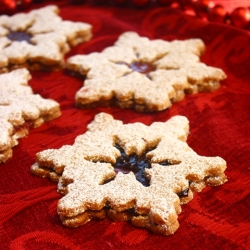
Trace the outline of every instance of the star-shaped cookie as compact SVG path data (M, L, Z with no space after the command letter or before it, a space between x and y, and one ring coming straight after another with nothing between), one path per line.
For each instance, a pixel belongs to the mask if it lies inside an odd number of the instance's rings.
M107 215L111 218L118 221L129 220L136 226L147 228L153 232L165 235L172 234L179 228L178 215L181 211L181 205L190 201L193 197L193 192L199 192L207 185L217 186L222 184L227 180L224 172L226 168L226 163L221 157L208 157L200 156L191 149L186 142L189 129L189 124L187 118L183 116L175 116L165 122L154 122L149 126L139 123L123 124L122 121L116 120L110 115L105 113L99 113L95 118L93 122L88 125L86 133L78 136L73 145L66 145L58 149L48 149L37 154L37 162L31 168L32 173L44 177L48 177L57 182L58 180L58 191L65 196L58 201L58 212L64 225L71 227L76 227L84 224L93 218L102 218Z
M150 40L145 37L140 37L136 32L124 32L118 39L113 46L107 48L99 53L95 52L87 55L77 55L70 57L67 61L67 68L86 76L83 87L76 94L76 105L81 108L114 105L124 108L134 108L137 112L160 111L169 108L175 102L182 100L186 94L196 93L200 91L212 91L216 89L220 86L220 81L226 78L225 72L218 68L208 66L200 61L200 57L206 48L201 39L192 39L181 41L178 40L170 42L162 40Z
M12 157L12 148L18 144L18 139L27 135L30 128L38 127L44 122L57 118L61 115L59 104L54 100L42 98L39 94L34 94L32 88L28 85L28 81L32 78L28 70L23 68L24 69L18 69L0 75L0 128L1 132L0 135L0 163L6 161Z
M60 9L54 5L50 5L39 9L33 10L28 13L19 13L12 16L4 15L0 16L0 72L6 72L16 68L25 67L32 70L38 70L42 69L51 70L60 68L64 61L64 56L70 49L70 47L89 40L92 36L91 31L92 26L89 24L81 22L75 22L63 20L58 14Z

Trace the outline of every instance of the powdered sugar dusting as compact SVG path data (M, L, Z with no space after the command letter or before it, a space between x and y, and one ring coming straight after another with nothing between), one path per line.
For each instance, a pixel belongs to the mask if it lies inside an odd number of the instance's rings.
M45 99L37 94L33 94L32 88L28 84L28 80L32 77L27 69L18 69L14 71L0 75L0 127L1 131L0 140L0 162L4 162L12 156L12 152L11 148L19 143L17 139L21 138L28 134L29 128L40 126L45 121L57 118L60 114L59 104L55 101L50 99Z
M155 122L148 126L141 123L125 124L109 115L101 112L88 126L86 133L78 136L72 146L66 145L59 149L51 149L43 151L37 154L37 163L33 165L31 169L32 173L45 177L50 177L51 173L55 172L59 176L58 191L65 195L58 203L58 212L64 225L74 227L84 224L92 218L102 218L106 214L116 220L130 220L136 226L145 227L154 232L166 235L174 233L179 226L178 215L181 211L181 205L190 201L193 197L193 192L201 191L206 185L221 185L227 180L224 172L226 168L226 163L221 157L208 157L200 156L191 149L186 142L189 129L189 123L186 117L176 116L165 122ZM151 167L144 170L150 182L150 186L143 186L135 177L133 171L126 174L121 172L115 173L114 164L121 153L116 147L117 143L122 147L128 156L133 154L142 155L145 151L147 159L151 161ZM164 162L171 163L166 165Z

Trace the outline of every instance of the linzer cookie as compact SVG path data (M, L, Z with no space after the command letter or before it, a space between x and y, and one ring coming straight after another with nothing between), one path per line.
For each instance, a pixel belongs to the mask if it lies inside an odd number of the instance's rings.
M191 39L183 41L178 40L170 42L162 40L150 40L145 37L140 37L137 33L131 32L126 32L120 36L113 46L106 48L100 53L91 53L87 55L77 55L70 57L67 61L67 68L86 76L85 84L76 94L76 105L81 108L115 105L122 108L134 108L137 112L159 111L171 107L172 103L182 100L186 94L196 93L200 91L212 91L217 89L220 85L220 81L226 78L225 72L218 68L208 66L200 61L200 57L206 48L201 39Z
M40 126L44 122L57 118L60 114L59 103L49 99L44 99L39 95L33 93L32 88L28 84L28 80L32 77L27 69L16 69L11 72L2 74L0 76L0 131L1 129L0 138L0 163L5 161L12 157L12 148L18 144L18 139L26 136L31 128Z
M58 182L58 191L64 195L59 201L57 210L64 225L70 227L79 227L93 218L103 218L107 216L117 221L131 221L133 225L146 228L155 233L166 235L174 233L179 228L178 215L181 211L181 205L190 201L193 197L193 192L199 192L207 185L215 186L223 184L227 180L224 172L226 168L226 163L221 157L208 157L200 156L191 149L186 142L189 131L189 123L186 117L176 116L165 122L155 122L148 126L141 123L125 124L108 114L100 113L95 118L87 127L87 132L77 137L73 145L66 145L58 149L49 149L36 154L37 162L31 168L31 172L42 177L48 177L54 181Z
M60 9L57 6L51 5L46 7L30 11L29 13L19 13L12 16L4 15L0 16L0 72L6 72L16 68L26 67L31 70L42 70L40 69L52 70L60 68L64 61L64 55L69 51L71 46L74 46L82 42L88 41L91 37L91 25L83 22L75 22L63 20L58 14Z

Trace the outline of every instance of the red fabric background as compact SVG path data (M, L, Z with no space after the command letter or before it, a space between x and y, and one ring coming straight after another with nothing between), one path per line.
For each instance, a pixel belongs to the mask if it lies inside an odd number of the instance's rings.
M35 249L70 249L74 250L87 249L144 249L214 249L239 250L250 249L250 151L250 37L247 32L224 25L219 25L198 20L179 11L165 7L148 8L143 10L104 6L100 7L89 4L75 6L60 0L61 16L65 19L88 22L93 25L93 39L72 49L69 55L99 51L112 44L122 32L132 30L153 39L159 38L168 40L194 38L202 38L208 48L201 60L209 65L222 68L229 76L222 84L220 89L212 93L202 93L188 96L182 101L173 105L171 109L159 113L139 114L132 110L121 110L117 108L98 108L91 110L79 110L74 107L74 94L82 85L82 80L71 76L62 71L49 73L33 72L30 83L36 93L40 93L43 97L56 99L61 105L62 117L31 131L27 137L20 140L20 144L14 148L14 157L0 167L0 249L20 250ZM61 196L56 191L56 184L48 180L34 176L30 172L30 167L35 161L35 153L48 148L58 148L65 144L72 144L76 136L85 132L87 124L102 110L127 123L140 121L148 125L154 121L165 121L175 115L184 115L189 119L191 130L188 143L198 154L206 156L220 156L226 160L228 165L226 172L229 181L221 186L204 189L201 193L196 194L191 202L183 206L183 210L179 217L180 227L173 236L161 236L152 234L146 230L134 227L128 222L114 222L108 219L92 221L76 229L67 228L63 226L56 212L57 203ZM33 5L33 7L40 7L45 3Z

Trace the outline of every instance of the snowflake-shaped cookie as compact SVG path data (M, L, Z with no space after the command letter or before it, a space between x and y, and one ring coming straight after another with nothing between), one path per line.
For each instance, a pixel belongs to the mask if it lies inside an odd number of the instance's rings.
M76 55L69 58L67 62L67 68L71 70L80 72L80 74L87 76L83 86L76 94L76 103L80 108L91 107L101 105L116 105L122 108L133 108L139 112L150 111L159 111L170 107L172 103L182 100L186 94L201 91L212 91L218 88L221 80L225 79L226 75L222 70L217 68L208 66L200 62L200 56L205 49L204 43L199 39L191 39L183 41L178 40L171 42L160 40L150 40L145 37L140 37L137 33L131 32L127 32L122 34L112 47L108 47L100 53L93 53L86 55Z
M77 137L73 145L66 145L58 149L48 149L37 154L37 163L31 167L32 173L44 177L50 177L53 181L58 181L58 191L65 195L58 203L58 212L64 225L71 227L76 227L84 224L93 218L102 218L107 215L114 220L130 220L133 225L147 228L153 232L166 235L174 233L178 227L178 215L181 211L181 205L191 201L194 192L199 192L207 185L221 185L227 180L224 172L226 168L226 163L221 157L206 157L197 155L186 143L189 127L187 118L178 115L165 122L155 122L148 126L141 123L125 124L118 120L114 120L112 116L101 112L95 118L93 122L89 124L86 133Z
M28 80L32 77L27 69L18 69L8 73L0 74L0 131L1 129L0 138L0 163L5 161L12 157L12 147L18 144L18 139L23 137L28 134L30 128L40 126L44 121L48 121L57 118L60 114L59 104L53 100L48 99L44 99L39 95L33 93L32 88L28 84Z
M28 13L19 13L12 16L4 15L0 16L0 72L5 72L15 68L25 67L33 70L46 69L56 69L61 67L63 62L65 53L69 51L70 47L79 44L77 43L88 41L91 37L91 25L86 23L81 22L63 21L61 17L57 15L60 9L56 6L52 5L46 7L31 11Z

